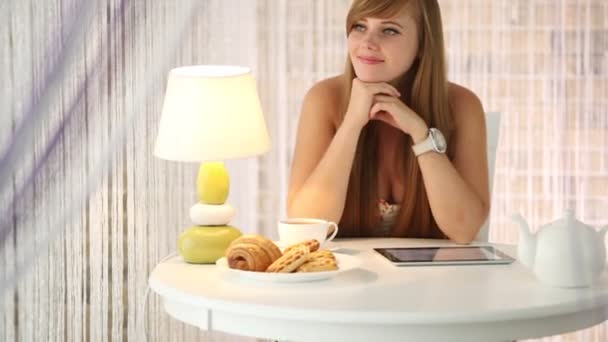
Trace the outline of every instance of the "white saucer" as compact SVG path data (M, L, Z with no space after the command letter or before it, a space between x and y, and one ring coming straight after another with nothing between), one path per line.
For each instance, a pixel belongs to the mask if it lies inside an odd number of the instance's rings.
M334 271L299 273L272 273L260 272L244 271L236 269L232 269L228 267L227 259L224 257L217 260L216 265L224 272L241 277L258 281L283 283L294 282L308 282L329 279L349 270L357 268L360 264L359 258L353 256L336 253L335 254L339 269Z

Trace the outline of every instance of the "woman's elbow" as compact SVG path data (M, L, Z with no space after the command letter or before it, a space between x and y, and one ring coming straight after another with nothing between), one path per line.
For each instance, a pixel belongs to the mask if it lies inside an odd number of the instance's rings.
M287 210L287 214L288 218L306 217L306 215L302 215L302 210L295 200L288 200Z
M310 207L303 204L295 198L290 198L292 199L288 199L287 212L288 219L289 218L300 218L313 217L311 212Z
M483 203L478 210L469 210L465 209L461 214L459 220L455 220L453 230L455 233L448 236L454 243L466 245L473 242L486 222L489 215L489 207Z
M287 209L287 217L290 218L300 217L297 213L298 211L293 204L294 203L289 203Z
M287 207L286 209L288 218L298 218L307 217L306 212L310 209L306 206L304 201L300 198L298 191L290 191L287 198Z

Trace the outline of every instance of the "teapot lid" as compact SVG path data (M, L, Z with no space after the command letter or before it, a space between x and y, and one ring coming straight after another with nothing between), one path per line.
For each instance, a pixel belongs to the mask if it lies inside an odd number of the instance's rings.
M574 218L575 220L575 210L572 208L565 208L563 216L566 218Z
M580 221L575 217L575 210L572 208L568 208L564 210L564 212L563 217L559 220L557 221L565 221L564 223L569 227L577 226L580 228L588 228L592 229L591 227Z

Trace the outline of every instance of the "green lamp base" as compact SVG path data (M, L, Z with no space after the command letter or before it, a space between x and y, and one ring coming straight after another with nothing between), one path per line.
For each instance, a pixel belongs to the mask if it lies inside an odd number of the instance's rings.
M178 249L180 254L185 261L189 263L202 264L214 264L217 260L225 255L226 250L232 241L242 235L240 230L231 226L226 225L224 226L195 226L188 229L181 234L178 240Z

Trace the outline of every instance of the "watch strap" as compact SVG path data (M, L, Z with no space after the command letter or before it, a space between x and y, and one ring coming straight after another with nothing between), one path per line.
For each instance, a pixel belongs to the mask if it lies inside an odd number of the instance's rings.
M427 152L436 150L435 149L434 144L431 137L430 132L429 134L424 140L419 143L412 146L415 155L418 156Z

